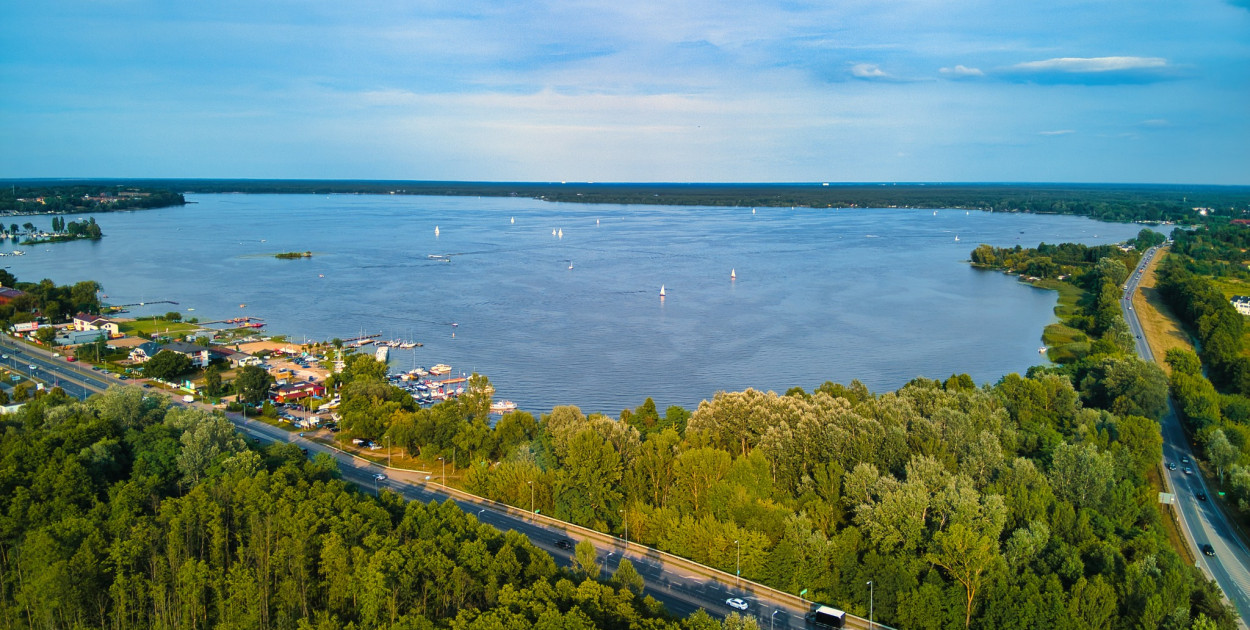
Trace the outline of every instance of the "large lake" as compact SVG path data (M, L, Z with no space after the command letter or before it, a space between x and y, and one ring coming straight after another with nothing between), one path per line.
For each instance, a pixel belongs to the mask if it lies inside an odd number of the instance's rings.
M846 383L857 378L876 391L895 389L916 376L939 378L966 371L980 384L1038 364L1041 329L1052 320L1056 293L1034 289L1000 273L974 270L966 262L976 244L1035 246L1038 242L1112 243L1134 236L1141 226L1101 223L1077 217L967 212L961 210L730 208L558 204L522 198L266 195L188 195L187 207L94 215L105 233L104 240L26 247L27 255L2 259L19 280L100 281L110 303L179 302L131 309L133 316L176 310L206 320L248 315L264 318L267 331L301 339L347 338L372 333L424 342L416 351L391 350L395 369L439 363L486 374L497 387L497 399L511 399L534 413L565 403L613 415L652 396L661 410L674 403L691 409L720 390L812 388L827 380ZM314 251L312 259L276 260L273 252ZM429 255L449 255L452 262L432 260Z

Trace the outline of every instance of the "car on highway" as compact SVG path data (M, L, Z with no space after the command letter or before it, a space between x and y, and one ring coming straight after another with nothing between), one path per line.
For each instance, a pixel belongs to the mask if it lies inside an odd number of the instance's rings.
M373 475L373 479L378 482L383 481L387 478L385 474L378 473L378 474Z
M1208 556L1214 556L1215 552L1213 548L1210 544L1201 544L1201 549L1204 554Z
M1168 462L1166 467L1170 470L1176 470L1177 466L1175 462Z
M1190 460L1188 456L1186 455L1182 455L1180 460L1182 464L1189 464Z
M567 550L573 549L573 543L569 539L563 538L559 539L555 542L555 546L560 549Z
M1205 492L1201 490L1199 490L1195 495L1198 500L1201 501L1205 501L1207 500L1207 496Z
M1183 469L1183 473L1186 475L1190 475L1192 474L1192 470L1190 466L1185 466Z
M740 610L744 611L748 609L749 605L746 601L740 598L729 598L725 602L727 606Z

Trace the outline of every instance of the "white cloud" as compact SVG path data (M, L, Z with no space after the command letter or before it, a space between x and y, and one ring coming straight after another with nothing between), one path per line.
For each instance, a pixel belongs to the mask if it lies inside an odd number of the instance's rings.
M983 71L977 68L969 67L962 65L957 65L952 68L946 67L940 68L939 73L957 78L970 77L980 77L986 75Z
M1039 135L1048 136L1053 136L1066 135L1075 133L1075 130L1069 129L1064 129L1060 130L1051 130L1038 132Z
M1159 69L1168 66L1166 59L1154 57L1140 57L1117 56L1113 57L1081 58L1072 57L1056 58L1038 61L1026 62L1014 65L1013 69L1029 72L1052 72L1085 73L1112 72L1132 70Z
M877 64L862 63L852 65L851 72L854 77L862 79L888 79L892 77L882 70Z
M1182 73L1180 68L1159 57L1112 56L1087 58L1075 57L1064 57L1019 63L1006 68L1002 73L1009 78L1044 83L1123 84L1130 83L1140 84L1157 82L1178 78Z

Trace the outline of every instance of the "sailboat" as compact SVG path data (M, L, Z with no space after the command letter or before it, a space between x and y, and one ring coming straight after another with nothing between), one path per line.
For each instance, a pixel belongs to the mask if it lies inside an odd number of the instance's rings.
M756 213L756 209L754 208L752 208L752 214L755 215Z
M736 269L731 269L731 281L736 279Z
M959 242L960 240L959 236L957 234L954 239L956 241L954 242Z
M561 238L562 240L563 235L562 228L558 230L558 238Z
M515 224L515 217L511 217L511 221L510 219L511 224Z
M665 286L663 285L662 284L659 294L660 297L663 298L666 296Z
M574 269L573 268L573 264L571 260L570 260L568 268L570 270Z
M600 220L598 219L596 219L596 225L599 226L600 224Z
M554 228L552 231L552 235L555 236L557 235L557 232Z
M439 227L436 225L434 232L436 237L439 236L440 232Z

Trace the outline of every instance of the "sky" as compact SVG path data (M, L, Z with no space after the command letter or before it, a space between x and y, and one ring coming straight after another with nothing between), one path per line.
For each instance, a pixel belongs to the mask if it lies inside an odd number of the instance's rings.
M1250 0L826 0L707 0L329 1L16 0L0 3L0 177L159 177L392 179L490 181L730 182L1070 182L1250 184Z

